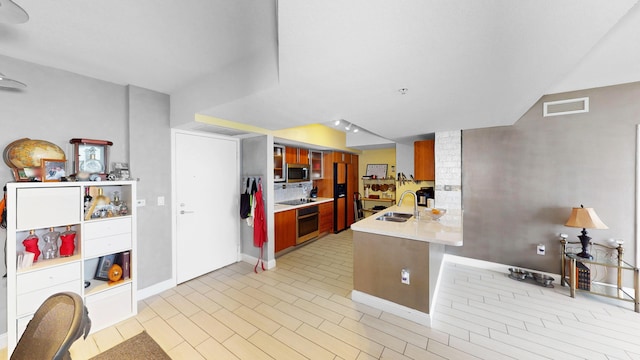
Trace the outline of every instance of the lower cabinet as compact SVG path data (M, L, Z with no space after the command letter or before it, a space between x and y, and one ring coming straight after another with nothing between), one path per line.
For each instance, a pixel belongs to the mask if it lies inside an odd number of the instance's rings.
M127 319L134 312L135 306L132 302L133 298L134 300L131 283L125 283L118 287L86 296L85 303L89 312L92 323L101 324L112 324Z
M296 210L288 210L286 211L276 212L274 217L275 233L275 247L274 251L277 253L288 248L296 245Z
M333 202L328 202L319 204L319 234L324 235L333 232L333 223L334 219L333 214Z

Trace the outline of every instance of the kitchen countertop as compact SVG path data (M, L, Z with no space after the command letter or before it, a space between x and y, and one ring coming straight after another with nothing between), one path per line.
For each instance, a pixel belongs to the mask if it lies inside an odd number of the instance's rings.
M442 244L452 246L463 246L462 225L462 221L457 217L446 214L437 221L433 221L426 217L416 220L413 216L405 222L392 222L375 220L384 213L392 211L396 212L413 214L413 207L399 207L396 205L382 210L351 225L351 230L369 233L396 237L414 240ZM424 211L424 207L418 210Z
M274 213L301 208L314 205L317 205L321 203L331 202L335 199L331 198L327 198L319 197L314 199L316 200L315 201L298 205L288 205L280 204L276 203L274 206Z

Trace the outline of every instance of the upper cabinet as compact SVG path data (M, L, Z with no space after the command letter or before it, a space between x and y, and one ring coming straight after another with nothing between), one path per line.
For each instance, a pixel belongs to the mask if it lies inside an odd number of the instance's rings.
M323 151L309 150L309 156L311 172L311 180L317 180L323 178Z
M414 141L414 176L416 180L426 180L435 181L435 160L434 153L435 141L433 140Z
M274 145L273 153L274 159L274 182L282 182L286 180L284 171L285 167L285 147L280 145Z
M332 153L333 157L333 163L338 163L357 164L357 155L349 153L343 152L335 151Z
M286 157L285 162L288 164L309 164L309 152L307 149L292 147L286 147Z

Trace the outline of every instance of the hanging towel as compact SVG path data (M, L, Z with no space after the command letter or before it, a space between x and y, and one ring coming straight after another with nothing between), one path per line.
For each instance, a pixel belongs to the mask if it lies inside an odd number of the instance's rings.
M249 217L251 212L251 194L249 193L250 189L250 184L251 178L247 178L247 182L245 192L241 194L240 203L240 213L241 219L245 219Z
M254 225L255 202L255 195L257 191L256 181L255 178L251 185L250 204L250 211L249 216L245 219L247 223L248 226L253 227Z
M259 247L260 249L259 257L254 268L254 272L258 273L259 264L264 272L265 268L263 257L264 257L264 244L267 240L267 236L266 221L264 211L264 204L262 196L262 187L261 180L259 180L257 191L254 196L254 246Z
M262 248L262 247L267 240L266 221L264 211L264 204L262 196L262 186L259 182L256 194L254 196L254 246Z

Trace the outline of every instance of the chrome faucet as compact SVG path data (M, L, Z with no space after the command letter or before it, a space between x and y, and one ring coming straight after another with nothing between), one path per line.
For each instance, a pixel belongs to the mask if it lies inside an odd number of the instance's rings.
M418 204L417 195L414 191L408 190L407 190L402 193L399 201L397 205L397 206L401 206L404 198L406 194L412 194L414 198L414 215L415 219L419 219L420 217L420 213L418 209Z

